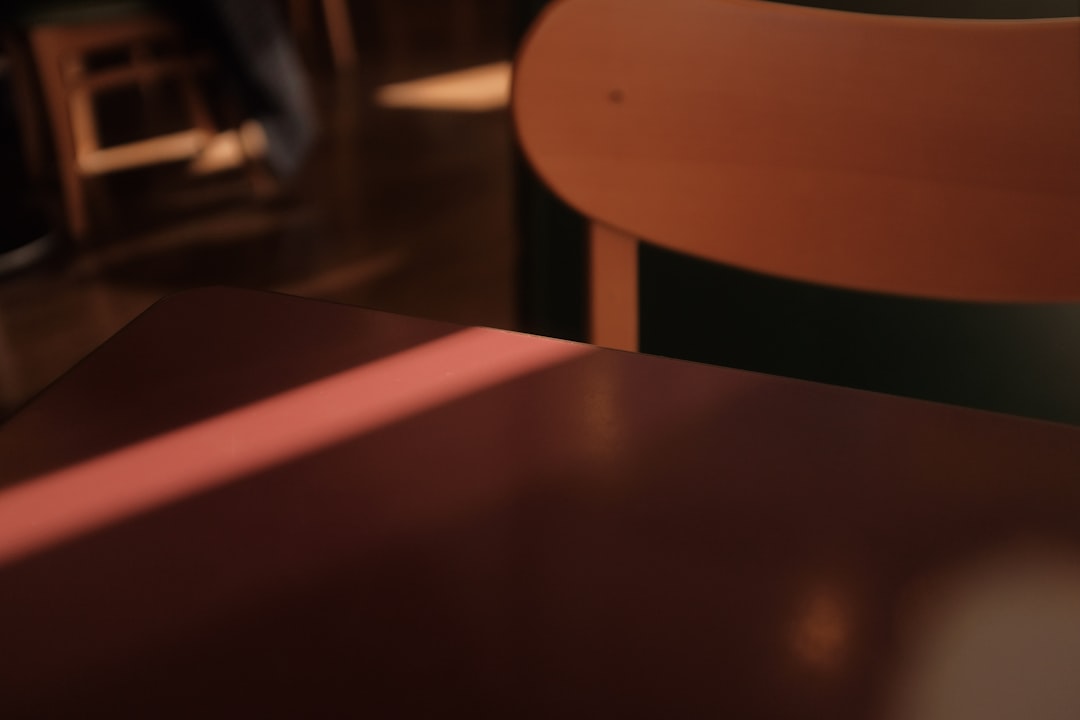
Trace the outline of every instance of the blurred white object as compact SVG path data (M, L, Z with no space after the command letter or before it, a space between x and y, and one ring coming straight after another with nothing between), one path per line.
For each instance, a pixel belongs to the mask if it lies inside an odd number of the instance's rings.
M1005 719L1074 720L1080 717L1080 558L1051 553L1027 553L1004 556L952 576L925 597L912 618L907 650L889 720L992 720Z
M503 109L509 105L512 73L511 62L502 61L458 71L383 86L376 93L376 103L382 107L423 110L469 112L485 112Z

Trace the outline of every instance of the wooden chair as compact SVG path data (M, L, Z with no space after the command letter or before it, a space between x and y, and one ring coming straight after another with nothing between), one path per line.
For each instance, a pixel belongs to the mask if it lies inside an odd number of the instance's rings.
M86 183L97 176L145 166L193 159L218 131L196 76L210 60L183 51L183 39L174 24L134 3L112 3L86 8L85 13L61 12L27 21L25 30L40 83L60 177L66 221L72 238L83 241L90 229L90 216L86 195ZM190 129L103 148L94 111L95 95L123 86L143 86L160 82L167 77L177 80L190 121ZM107 53L122 55L125 61L96 70L90 64L92 57ZM40 162L40 151L31 151L31 163ZM179 51L162 54L157 51L164 47ZM27 131L34 126L32 120L24 120Z
M564 0L553 4L532 30L517 59L513 109L519 139L529 160L552 190L591 220L591 318L594 343L624 349L638 348L638 239L704 259L797 280L883 293L979 301L1063 301L1080 299L1080 18L996 21L886 17L744 0Z

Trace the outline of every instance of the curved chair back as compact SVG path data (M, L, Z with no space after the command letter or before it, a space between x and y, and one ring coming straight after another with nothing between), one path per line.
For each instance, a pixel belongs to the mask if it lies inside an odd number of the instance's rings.
M592 324L595 343L630 349L637 348L637 239L712 261L792 279L884 293L981 301L1059 301L1080 299L1080 18L1002 21L892 17L807 8L754 0L564 0L554 3L531 30L516 64L513 107L518 136L530 163L557 194L592 220Z

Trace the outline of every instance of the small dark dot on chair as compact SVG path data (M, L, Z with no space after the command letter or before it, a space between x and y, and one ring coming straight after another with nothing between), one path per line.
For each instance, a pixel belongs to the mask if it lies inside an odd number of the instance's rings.
M616 89L611 91L609 95L610 102L617 104L621 104L624 99L624 93L620 90Z

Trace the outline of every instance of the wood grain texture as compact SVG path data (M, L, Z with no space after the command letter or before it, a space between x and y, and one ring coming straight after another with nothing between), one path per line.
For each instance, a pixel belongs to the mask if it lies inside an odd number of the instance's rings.
M515 119L521 143L538 172L562 198L593 219L675 250L761 272L856 289L949 299L1008 301L1060 301L1080 298L1078 224L1080 213L1080 18L998 21L885 17L739 0L567 0L553 5L527 38L518 60L514 96Z

